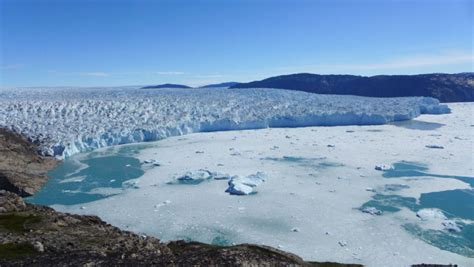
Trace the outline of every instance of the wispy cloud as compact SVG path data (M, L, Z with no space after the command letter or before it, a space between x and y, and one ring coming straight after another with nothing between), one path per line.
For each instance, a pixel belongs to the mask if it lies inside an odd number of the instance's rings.
M82 73L77 73L81 76L85 76L100 77L106 77L110 76L110 74L105 72L80 72Z
M467 53L456 53L452 54L425 55L416 55L407 57L403 57L385 62L372 64L345 65L339 66L348 68L365 70L382 69L398 69L405 68L422 67L429 66L448 65L455 64L470 63L474 62L474 55Z
M155 74L162 75L182 75L186 73L179 71L158 71L156 72L155 73Z
M411 55L407 56L402 56L378 62L368 63L338 64L317 64L313 65L291 66L284 67L276 69L279 71L294 72L329 72L333 73L340 72L346 72L375 71L379 70L383 71L398 70L407 70L425 67L437 67L445 65L467 64L469 63L474 64L474 55L467 52L453 52L449 53L441 53L428 55L424 54Z
M18 64L12 64L2 65L0 68L2 70L15 70L23 68L26 65L22 64L16 63Z
M201 74L193 76L196 78L203 79L214 79L221 78L225 77L225 75L219 74Z
M111 76L111 74L107 72L65 72L54 70L46 70L46 73L58 75L63 76L79 76L98 77L106 77Z

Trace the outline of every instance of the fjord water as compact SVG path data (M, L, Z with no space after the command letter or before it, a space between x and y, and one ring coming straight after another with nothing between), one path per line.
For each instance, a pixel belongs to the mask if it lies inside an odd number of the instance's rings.
M139 160L131 155L134 148L124 146L120 150L108 149L106 154L94 152L87 154L82 154L65 160L54 169L48 173L49 180L40 192L29 198L28 201L32 203L46 205L73 205L95 201L120 193L121 190L134 185L126 183L128 181L139 177L144 174ZM103 189L116 189L114 190L105 190Z

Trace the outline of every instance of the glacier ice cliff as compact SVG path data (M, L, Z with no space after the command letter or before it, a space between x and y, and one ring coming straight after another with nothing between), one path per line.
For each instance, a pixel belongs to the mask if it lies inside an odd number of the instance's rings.
M142 90L131 87L119 88L0 88L0 127L4 127L27 136L30 140L38 144L42 154L61 158L103 147L121 144L159 140L167 137L196 132L253 129L276 127L331 126L340 125L374 125L414 118L421 114L439 114L451 112L446 105L440 105L437 99L425 97L390 98L376 98L342 95L321 95L303 92L269 89L250 89L246 90L222 89L179 89Z

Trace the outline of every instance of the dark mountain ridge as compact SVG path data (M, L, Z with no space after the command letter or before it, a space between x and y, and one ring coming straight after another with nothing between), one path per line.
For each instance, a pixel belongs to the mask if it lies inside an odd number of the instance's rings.
M357 95L375 97L427 96L436 98L443 102L467 102L474 101L474 72L464 72L466 73L450 74L436 73L430 74L408 75L380 75L368 77L367 76L345 75L323 75L304 73L276 76L259 81L255 81L247 83L241 83L233 86L230 88L272 88L296 90L314 93L325 94Z
M155 85L145 86L140 89L153 89L170 88L183 88L181 89L189 88L193 88L188 86L179 84L174 84L166 83L168 84Z
M211 84L199 87L202 88L215 88L230 87L240 84L237 82L222 82L224 83Z

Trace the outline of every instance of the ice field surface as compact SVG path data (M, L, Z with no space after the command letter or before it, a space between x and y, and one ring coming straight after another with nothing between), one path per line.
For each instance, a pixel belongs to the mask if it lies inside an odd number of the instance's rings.
M472 242L473 219L469 217L473 196L472 181L474 174L473 167L474 103L448 104L453 113L441 115L421 115L416 120L369 126L353 126L284 128L187 134L154 142L111 147L73 156L65 161L70 167L51 179L41 192L33 198L32 202L51 205L57 210L82 214L94 214L121 228L158 237L164 241L177 239L194 240L220 245L230 245L234 243L252 243L269 245L293 252L307 260L359 263L371 266L405 266L417 263L457 264L461 266L472 266L474 262ZM226 192L233 177L249 177L258 173L264 178L247 194L233 195ZM113 162L109 169L97 170L95 162L105 160ZM364 206L381 210L381 215L364 211ZM101 181L91 180L97 172L101 173ZM437 204L440 197L448 200ZM120 175L114 174L114 170L120 170ZM75 194L79 198L69 198Z

